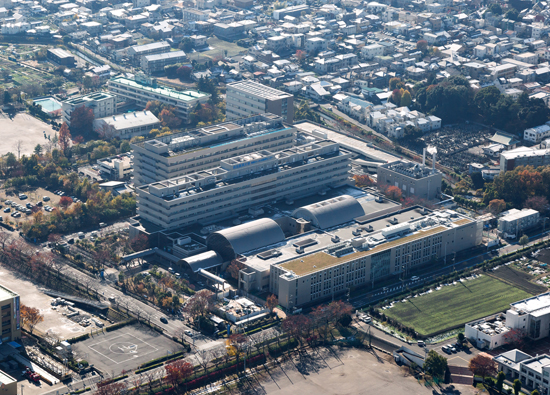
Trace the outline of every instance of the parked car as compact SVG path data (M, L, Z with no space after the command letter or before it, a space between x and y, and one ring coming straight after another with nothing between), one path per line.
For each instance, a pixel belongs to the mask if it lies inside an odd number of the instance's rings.
M48 196L43 196L43 201L49 201L50 199L50 197Z
M19 194L19 199L22 200L29 198L26 196L28 195L23 194Z
M168 322L166 318L165 317L161 317L160 320L162 323L167 324L168 324Z
M6 213L8 213L12 210L10 209L12 208L8 207L3 210L5 214Z

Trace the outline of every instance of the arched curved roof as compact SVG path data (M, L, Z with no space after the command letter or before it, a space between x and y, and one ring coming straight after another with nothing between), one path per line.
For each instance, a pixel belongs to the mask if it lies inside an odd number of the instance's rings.
M232 259L238 254L253 250L283 241L285 237L283 232L279 225L272 219L264 218L215 232L209 235L206 241L208 248L217 252L222 255L225 259Z
M221 265L224 261L222 257L217 253L213 251L207 251L202 253L185 258L179 261L180 265L188 266L195 274L201 269L207 269Z
M347 195L343 195L338 197L316 203L296 209L291 216L295 218L302 218L310 222L315 226L321 229L325 229L352 221L355 218L365 215L364 210L357 200L351 196Z

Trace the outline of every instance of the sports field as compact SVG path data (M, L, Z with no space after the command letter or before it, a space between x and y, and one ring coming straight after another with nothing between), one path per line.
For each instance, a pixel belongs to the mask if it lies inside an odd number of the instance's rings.
M475 279L457 283L453 286L446 286L439 290L426 295L408 299L406 303L397 303L391 308L383 311L385 315L396 320L405 326L412 327L421 335L432 335L461 325L473 320L481 318L507 309L510 303L532 296L525 291L488 276L484 275Z

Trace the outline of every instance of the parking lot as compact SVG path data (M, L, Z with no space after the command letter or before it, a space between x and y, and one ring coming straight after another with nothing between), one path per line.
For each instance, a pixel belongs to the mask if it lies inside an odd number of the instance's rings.
M127 370L135 369L140 365L154 359L183 350L183 347L146 326L137 324L131 326L127 326L117 330L96 335L90 338L72 345L74 351L78 357L87 361L106 373L118 375L122 370Z
M35 189L22 192L28 197L22 200L18 196L19 192L15 193L9 193L4 189L0 190L0 204L2 207L0 211L0 215L5 223L25 222L32 218L32 215L27 215L21 212L21 216L17 218L12 217L11 215L17 208L11 207L9 212L3 212L7 207L4 201L8 200L24 206L28 203L32 203L35 206L38 201L43 203L42 212L47 215L49 213L43 208L47 205L53 207L57 207L58 204L61 197L53 193L53 191L49 191L42 188ZM46 195L50 200L46 201L42 200Z

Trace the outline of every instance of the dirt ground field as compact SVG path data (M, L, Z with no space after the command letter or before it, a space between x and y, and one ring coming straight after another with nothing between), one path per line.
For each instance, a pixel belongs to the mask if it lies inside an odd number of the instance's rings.
M17 151L15 147L17 141L21 139L22 143L21 155L25 154L28 155L32 153L37 144L44 145L47 141L43 135L44 131L53 138L55 133L51 126L27 114L23 113L16 114L14 118L10 119L7 115L0 113L0 129L2 132L2 144L0 144L0 155L4 155L12 151L17 157Z
M9 269L4 266L0 265L0 283L20 295L21 303L31 307L39 308L44 317L44 321L40 323L36 326L36 330L44 334L49 331L53 333L61 339L65 339L74 337L84 333L86 329L65 317L59 312L52 309L50 302L52 297L42 293L36 285L30 281L23 279L18 273L12 273Z
M530 282L534 278L530 274L514 269L509 266L502 266L492 273L489 273L490 276L493 276L511 285L524 290L534 295L544 292L548 289L541 285Z
M15 223L24 222L32 219L32 215L27 215L23 213L21 217L17 218L11 217L11 213L15 210L13 207L10 213L4 213L3 210L7 207L4 203L5 200L9 200L14 201L24 206L30 201L34 206L39 201L43 202L43 206L48 205L52 207L57 207L61 196L55 195L52 191L48 191L42 188L38 188L33 190L20 191L29 197L23 201L18 198L18 193L7 195L5 189L0 189L0 205L2 206L0 210L0 215L5 223ZM44 196L50 197L50 200L46 202L43 201ZM49 215L50 213L42 209L43 215Z
M291 361L272 367L269 373L263 372L259 379L251 378L241 381L240 388L242 393L272 394L283 395L306 394L325 395L348 394L390 394L394 395L427 394L474 394L474 389L469 386L461 386L447 389L426 387L411 376L405 375L403 370L394 363L391 356L379 352L375 353L357 349L340 349L332 346L332 350L320 348L294 357Z

